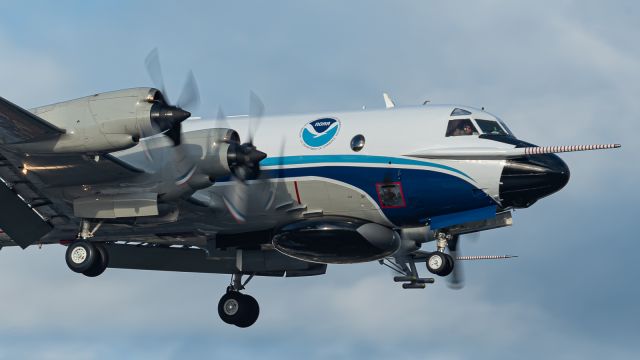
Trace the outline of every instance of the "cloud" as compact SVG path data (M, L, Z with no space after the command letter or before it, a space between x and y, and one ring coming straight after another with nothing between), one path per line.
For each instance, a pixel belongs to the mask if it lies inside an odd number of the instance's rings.
M325 358L329 356L384 358L395 356L406 358L465 358L482 353L484 358L525 352L522 358L545 356L568 358L581 348L589 348L588 338L583 337L564 319L553 316L536 304L518 298L509 300L495 299L486 284L472 284L458 292L446 289L441 283L422 291L401 290L378 265L353 265L350 269L334 267L331 274L322 279L255 279L250 288L261 302L263 314L256 326L243 330L224 325L215 316L215 306L225 277L196 275L109 270L104 279L85 279L71 273L50 270L43 274L36 288L25 291L24 282L34 283L30 276L20 278L8 277L3 287L3 305L0 314L3 320L1 346L6 355L28 354L34 357L61 358L78 345L83 350L77 354L82 358L108 358L124 350L133 354L154 354L160 358L175 358L187 352L251 356L258 348L267 357L304 355L308 358ZM584 353L586 357L612 350L601 344ZM35 257L61 261L60 251L49 252ZM14 271L22 271L22 267L11 264ZM5 262L2 272L8 274Z
M640 56L632 35L638 33L635 2L612 5L571 1L522 4L500 1L465 3L426 3L418 1L398 3L268 4L168 4L156 7L80 7L72 11L43 3L42 14L21 17L20 24L3 22L0 38L0 96L28 107L111 89L149 85L142 65L145 54L155 46L160 47L170 95L176 99L185 70L193 67L202 89L202 115L213 114L220 103L228 113L246 113L249 87L261 94L270 113L383 107L381 91L390 91L399 105L419 105L425 99L482 106L504 118L520 138L544 145L622 142L622 150L562 155L572 169L572 180L564 190L514 215L515 227L484 233L477 242L464 241L465 255L516 253L522 257L508 262L478 262L466 264L468 287L456 293L440 283L423 291L402 290L377 264L330 267L327 276L296 279L254 279L248 290L260 300L262 315L253 328L242 330L221 323L215 309L229 277L111 270L94 280L69 272L63 261L63 247L0 250L0 358L66 358L73 354L83 358L143 357L170 358L198 357L415 358L636 358L640 350L634 340L639 294L634 277L638 270L634 256L640 249L634 240L637 166L633 157L640 149L635 137ZM167 19L177 20L176 26L165 26ZM19 9L7 8L4 14L13 14Z

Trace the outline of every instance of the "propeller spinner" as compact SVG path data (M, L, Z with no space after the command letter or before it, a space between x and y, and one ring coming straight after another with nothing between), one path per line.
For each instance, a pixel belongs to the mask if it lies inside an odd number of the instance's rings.
M181 123L192 115L185 108L195 109L199 104L200 98L198 87L193 72L189 72L177 104L172 106L168 100L168 96L165 87L157 48L154 48L149 54L145 60L145 65L148 73L153 83L160 91L162 95L156 102L151 110L151 122L158 132L163 133L170 138L175 147L181 144Z

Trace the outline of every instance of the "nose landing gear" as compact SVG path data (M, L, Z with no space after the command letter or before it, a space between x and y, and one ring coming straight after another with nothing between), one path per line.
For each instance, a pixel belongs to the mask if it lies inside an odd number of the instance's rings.
M454 264L454 259L448 254L437 251L430 254L427 259L426 264L428 271L436 275L442 276L446 276L450 274L453 270Z
M427 257L426 266L429 272L441 276L448 276L453 270L455 261L453 257L445 252L445 248L449 246L448 242L452 239L451 235L440 232L437 235L437 251L433 252Z
M221 319L226 323L234 325L243 328L249 327L255 323L259 316L259 306L257 301L252 296L240 293L240 290L245 289L245 285L253 278L252 274L243 284L241 280L242 274L237 273L232 275L232 280L225 295L223 295L218 304L218 313Z

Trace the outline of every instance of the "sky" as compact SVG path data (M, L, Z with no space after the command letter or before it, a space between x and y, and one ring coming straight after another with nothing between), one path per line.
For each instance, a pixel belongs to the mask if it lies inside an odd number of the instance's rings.
M193 70L198 80L202 101L196 115L213 116L221 105L227 114L247 114L249 90L259 93L268 114L383 108L382 91L388 91L399 106L419 105L425 100L482 107L502 118L520 139L542 145L622 143L622 149L561 155L572 171L570 183L560 192L514 214L514 227L483 232L478 239L463 239L461 245L464 255L518 254L514 260L465 263L466 288L452 291L441 281L424 290L404 290L391 281L392 274L376 263L330 266L326 275L300 279L258 278L251 281L248 292L260 301L261 317L253 327L243 330L220 322L215 308L229 280L227 275L190 274L109 269L98 278L90 279L67 270L63 246L0 249L0 359L204 358L310 358L493 359L497 358L624 359L640 357L640 291L636 213L639 140L636 133L640 103L640 3L632 1L402 1L220 1L0 2L0 96L27 108L111 90L152 85L144 69L144 58L154 46L159 48L169 97L176 100L187 72Z

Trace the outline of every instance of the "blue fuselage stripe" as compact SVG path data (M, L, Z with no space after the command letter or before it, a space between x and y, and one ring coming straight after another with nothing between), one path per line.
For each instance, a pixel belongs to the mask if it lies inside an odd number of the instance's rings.
M354 165L343 165L319 164L318 166L298 167L292 166L264 169L262 175L269 179L288 178L316 177L329 179L351 185L368 194L371 198L390 221L397 226L403 226L424 225L431 217L465 211L495 205L494 201L484 192L465 179L446 173L427 168L420 169L396 167L366 167ZM401 184L405 203L403 207L382 207L380 203L377 185L392 182Z
M452 167L435 163L404 158L382 156L366 155L306 155L302 156L269 157L261 161L261 166L282 166L326 163L330 164L347 163L351 163L397 165L408 165L430 167L450 171L461 175L473 181L473 178L461 171Z

